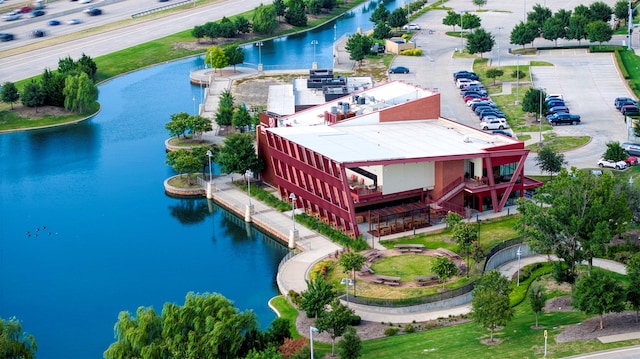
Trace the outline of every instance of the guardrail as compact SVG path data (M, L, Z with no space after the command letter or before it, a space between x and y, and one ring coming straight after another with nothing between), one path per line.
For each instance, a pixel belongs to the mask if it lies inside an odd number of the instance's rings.
M192 3L193 3L195 7L195 0L183 0L181 1L169 4L155 8L147 10L132 14L131 17L134 18L147 15L156 12L183 5L185 4Z

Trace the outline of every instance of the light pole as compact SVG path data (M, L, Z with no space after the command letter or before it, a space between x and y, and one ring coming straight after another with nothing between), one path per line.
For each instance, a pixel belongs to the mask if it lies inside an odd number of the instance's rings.
M334 31L334 43L337 39L337 24L334 23L334 27L333 25Z
M313 44L313 58L312 69L317 69L316 54L316 46L318 43L318 41L316 40L312 40L311 43L312 46Z
M346 307L349 308L349 286L352 285L353 285L353 280L348 278L342 278L341 280L341 284L344 284L346 289L346 303L347 303Z
M194 95L192 99L193 101L193 112L195 116L196 113L196 99Z
M462 10L464 11L460 11L460 28L461 26L460 35L460 42L461 42L459 54L460 53L462 54L464 50L463 39L463 17L466 12L466 11Z
M292 193L288 196L292 203L292 229L289 236L289 248L292 249L295 247L295 243L298 239L298 230L296 229L295 222L295 208L297 198L295 194L293 193Z
M500 26L498 28L497 26L498 34L498 48L497 46L498 54L498 68L501 68L500 53L500 40L501 30L504 28Z
M211 159L213 155L211 151L212 150L207 150L206 154L208 158L209 174L209 178L208 182L211 182L212 176Z
M251 200L250 185L250 181L253 176L253 172L249 169L247 169L245 173L246 178L247 182L248 192L248 205L246 206L245 215L245 222L252 222L253 206Z
M526 0L524 0L523 13L523 23L526 23L526 8L527 8L526 4Z
M517 285L519 288L520 278L520 258L522 253L521 251L521 247L519 246L516 253L518 261L517 264Z
M628 45L627 49L630 50L632 49L632 35L633 23L632 25L633 19L633 11L631 5L631 0L629 0L628 5Z
M516 96L515 103L516 105L519 104L519 84L520 80L519 65L519 59L521 55L520 54L516 54L517 67L516 74L517 79Z
M310 326L310 343L311 359L314 359L313 339L313 334L314 332L318 332L318 330L316 327Z
M213 198L213 193L212 170L211 162L213 154L211 150L207 150L206 154L208 158L209 172L209 178L207 182L206 189L206 196L209 200Z
M255 45L258 47L259 51L259 52L258 71L261 72L263 71L263 67L261 59L261 49L264 44L262 41L257 41Z
M542 123L543 101L542 99L545 94L545 88L540 88L539 91L539 104L540 110L539 108L540 113L539 124L539 145L541 148L543 144L542 133Z

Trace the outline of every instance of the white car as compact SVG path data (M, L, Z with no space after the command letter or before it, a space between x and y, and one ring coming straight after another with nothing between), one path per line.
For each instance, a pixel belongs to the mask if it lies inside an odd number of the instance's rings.
M411 23L411 24L404 25L403 28L405 30L419 30L422 28L419 25Z
M17 12L11 12L3 16L3 19L6 21L11 21L15 20L20 19L21 15L21 13Z
M91 3L93 1L91 0L80 0L81 1L78 3L83 4Z
M502 130L509 127L508 123L507 123L506 119L502 118L490 118L485 121L481 122L480 127L483 130Z
M603 168L604 167L612 168L620 170L624 169L627 167L627 163L623 161L620 161L616 162L603 159L600 159L597 163L599 167Z
M464 86L472 85L481 84L480 82L476 80L472 80L465 78L461 78L456 80L456 85L459 89L460 88Z
M67 24L72 25L74 25L82 23L82 20L75 18L73 19L71 19L67 21Z

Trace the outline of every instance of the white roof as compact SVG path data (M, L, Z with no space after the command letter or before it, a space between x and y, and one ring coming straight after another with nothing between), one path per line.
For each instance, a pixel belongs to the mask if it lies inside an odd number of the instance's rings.
M432 157L483 153L486 148L521 142L504 136L494 135L462 125L456 122L440 118L432 120L413 120L349 126L348 122L340 126L298 126L270 128L266 129L280 136L339 162L357 162Z

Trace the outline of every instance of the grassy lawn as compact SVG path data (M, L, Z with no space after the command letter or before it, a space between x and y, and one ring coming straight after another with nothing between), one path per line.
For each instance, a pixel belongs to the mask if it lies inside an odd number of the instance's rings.
M15 111L11 110L10 104L0 103L0 131L22 129L34 128L78 122L94 115L99 109L99 103L94 103L90 110L85 113L71 113L62 109L58 112L64 113L61 115L51 115L43 114L41 108L40 113L36 113L36 109L29 109L26 114L24 111L20 114ZM29 113L33 113L33 117L24 117Z
M591 140L591 136L558 136L553 132L549 132L547 133L543 133L543 144L546 146L550 146L554 152L562 152L570 150L586 145ZM533 152L537 152L540 148L537 143L525 147Z

